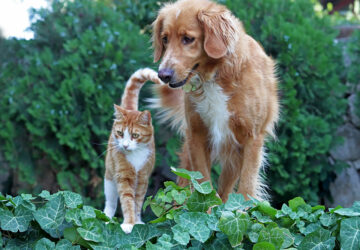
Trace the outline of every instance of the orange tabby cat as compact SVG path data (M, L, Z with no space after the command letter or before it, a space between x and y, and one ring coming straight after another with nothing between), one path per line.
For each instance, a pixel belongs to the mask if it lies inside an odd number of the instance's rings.
M131 233L134 224L144 224L141 220L141 209L148 185L148 180L153 168L155 161L155 156L154 133L151 119L151 115L149 111L138 111L138 100L139 92L145 81L150 80L158 84L162 84L161 80L157 77L157 73L150 69L146 68L137 71L132 75L128 81L122 99L122 106L114 105L115 113L115 118L109 140L105 164L106 168L105 175L104 188L106 201L105 204L104 212L108 217L112 218L116 212L118 198L120 198L121 207L123 214L124 220L121 227L125 233Z

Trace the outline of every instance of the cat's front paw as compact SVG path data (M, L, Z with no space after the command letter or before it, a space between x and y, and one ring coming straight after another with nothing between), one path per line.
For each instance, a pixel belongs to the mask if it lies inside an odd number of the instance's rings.
M121 225L122 230L127 234L131 233L132 230L134 226L133 224L123 223Z
M138 220L134 223L137 224L145 224L142 220Z

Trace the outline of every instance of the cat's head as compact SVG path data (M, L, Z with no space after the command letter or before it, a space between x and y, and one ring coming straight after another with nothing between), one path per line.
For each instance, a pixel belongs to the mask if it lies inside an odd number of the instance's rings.
M138 111L126 110L117 105L114 105L115 114L115 118L112 131L112 135L114 139L115 147L123 152L128 152L133 151L140 147L144 146L150 142L152 138L153 134L153 128L151 119L151 115L149 111Z

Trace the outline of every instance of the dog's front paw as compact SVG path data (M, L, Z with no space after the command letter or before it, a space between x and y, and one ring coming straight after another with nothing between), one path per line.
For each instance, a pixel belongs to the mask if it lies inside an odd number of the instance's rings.
M121 226L122 230L127 234L131 233L132 230L134 226L133 224L122 223Z

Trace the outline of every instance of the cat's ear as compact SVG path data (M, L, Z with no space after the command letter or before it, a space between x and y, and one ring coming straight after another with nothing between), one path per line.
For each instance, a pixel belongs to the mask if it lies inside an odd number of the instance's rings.
M125 115L125 110L123 109L119 106L115 104L114 105L114 115L117 120L123 120L125 116L124 113Z
M151 125L151 113L147 110L146 110L142 112L141 113L138 118L139 124L145 126L147 126Z

